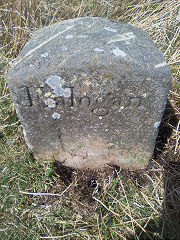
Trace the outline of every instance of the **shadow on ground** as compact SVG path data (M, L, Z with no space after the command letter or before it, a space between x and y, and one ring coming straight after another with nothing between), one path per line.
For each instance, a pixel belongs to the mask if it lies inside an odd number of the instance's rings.
M162 221L158 221L156 225L154 220L149 221L149 222L145 228L146 231L153 233L154 239L156 239L156 234L160 236L157 239L170 240L180 240L180 152L178 148L176 152L174 148L177 147L176 140L173 136L173 129L176 129L180 117L176 114L174 109L168 100L166 107L159 130L159 133L157 138L156 145L154 153L153 158L156 162L157 166L152 166L153 164L151 161L149 165L150 168L162 166L163 167L164 189L163 209L162 214ZM136 230L137 235L141 234L139 239L151 239L140 228ZM133 240L133 237L128 238Z
M176 112L171 104L169 100L168 99L166 106L162 119L161 126L160 124L159 130L158 137L157 137L155 149L153 157L156 160L162 165L163 165L163 162L161 160L161 154L164 153L166 158L168 161L169 162L171 161L175 161L180 157L180 153L174 154L174 148L175 144L172 134L173 136L173 129L176 129L178 122L178 118L180 118L180 116L177 115ZM179 154L179 156L176 155Z

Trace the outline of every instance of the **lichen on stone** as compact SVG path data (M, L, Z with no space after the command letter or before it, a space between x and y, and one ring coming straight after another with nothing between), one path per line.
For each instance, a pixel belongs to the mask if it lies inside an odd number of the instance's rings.
M55 120L60 118L60 114L56 112L55 111L52 115L52 118L55 119Z
M63 79L59 76L55 75L51 75L51 76L47 78L46 82L52 89L61 88L62 88L61 79Z

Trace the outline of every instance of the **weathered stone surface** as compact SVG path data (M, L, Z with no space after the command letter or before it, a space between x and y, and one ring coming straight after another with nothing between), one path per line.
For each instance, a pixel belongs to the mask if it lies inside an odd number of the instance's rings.
M106 164L113 163L121 166L138 168L146 165L153 152L156 139L171 82L171 74L164 58L153 42L145 32L130 25L100 18L85 17L60 22L38 30L20 53L9 72L7 78L17 112L23 127L24 136L28 145L36 155L46 158L53 158L65 165L77 168L95 168L102 167Z

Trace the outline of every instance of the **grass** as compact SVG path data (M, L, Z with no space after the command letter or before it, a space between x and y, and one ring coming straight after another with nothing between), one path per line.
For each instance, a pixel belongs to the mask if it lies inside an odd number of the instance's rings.
M179 68L179 24L177 16L180 5L178 1L174 0L155 1L151 0L131 0L125 1L107 0L64 0L60 1L56 0L47 1L43 0L0 0L0 14L1 18L0 29L1 44L0 49L0 160L0 208L0 239L30 239L96 239L101 240L108 239L180 239L179 227L180 220L180 174L179 161L180 157L179 144L180 134L179 129L180 97ZM80 16L100 16L127 22L148 32L151 37L162 51L172 71L172 86L169 96L169 102L166 108L156 145L156 150L148 169L143 171L134 171L112 168L107 168L105 172L88 170L84 171L73 170L59 167L57 163L51 162L36 162L31 153L27 148L22 135L21 126L16 114L6 83L6 74L9 66L35 30L58 21Z

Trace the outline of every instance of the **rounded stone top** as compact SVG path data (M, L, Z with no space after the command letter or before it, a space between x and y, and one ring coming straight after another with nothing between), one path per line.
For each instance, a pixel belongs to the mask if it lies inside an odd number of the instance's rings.
M85 67L89 69L94 67L111 65L113 67L119 64L125 64L125 67L129 67L138 72L150 72L153 74L158 74L160 78L166 74L170 76L170 72L165 61L163 56L149 36L143 31L131 25L97 17L81 17L79 18L71 19L56 23L36 31L20 53L14 63L12 68L21 69L19 73L22 74L32 73L34 76L34 70L38 64L39 71L46 73L49 69L50 61L52 69L67 68L71 68L80 69Z

